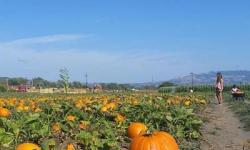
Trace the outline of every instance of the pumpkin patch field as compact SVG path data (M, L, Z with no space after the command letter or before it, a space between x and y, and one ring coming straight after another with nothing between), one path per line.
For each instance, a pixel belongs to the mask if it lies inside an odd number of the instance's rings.
M124 93L122 94L95 94L75 95L53 94L49 95L29 94L6 94L1 96L0 101L0 149L5 150L79 150L138 150L150 150L150 147L161 150L195 149L199 149L200 129L203 122L197 114L202 111L208 102L205 95L199 94L185 95L149 93Z

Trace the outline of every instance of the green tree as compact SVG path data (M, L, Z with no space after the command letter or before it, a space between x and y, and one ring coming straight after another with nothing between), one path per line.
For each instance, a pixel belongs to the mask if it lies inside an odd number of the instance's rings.
M7 90L4 85L1 85L0 83L0 92L6 92Z
M43 87L41 88L50 87L56 87L57 85L56 86L57 83L56 82L52 82L44 79L40 77L35 77L37 78L33 78L33 85L37 87Z
M174 84L170 82L166 81L167 82L163 82L163 83L159 85L159 88L164 87L169 87L174 86Z
M63 86L66 94L68 92L69 84L69 77L70 79L69 74L67 68L64 68L59 70L59 75L62 81L63 81Z
M86 86L82 84L82 83L78 81L74 81L70 83L70 87L77 88L82 88Z
M8 81L10 85L14 85L15 86L23 84L27 84L28 80L24 78L10 78L12 79L8 79L10 80Z
M125 91L132 88L129 84L124 84L110 83L101 83L101 87L102 85L103 89L108 90L121 90Z

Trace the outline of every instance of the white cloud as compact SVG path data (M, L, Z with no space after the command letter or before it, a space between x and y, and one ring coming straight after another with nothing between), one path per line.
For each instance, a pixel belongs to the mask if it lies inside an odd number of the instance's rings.
M130 53L132 52L94 51L78 49L72 49L57 51L50 49L43 51L37 51L28 47L19 49L9 48L4 51L0 51L0 67L2 68L6 66L4 70L0 70L1 76L22 76L30 78L37 76L41 76L47 79L54 80L58 80L58 70L63 67L67 67L70 71L72 80L83 80L86 72L89 74L89 80L93 82L142 82L151 80L153 74L156 80L164 80L175 76L174 71L183 66L183 61L175 58L179 55L177 54L168 53L142 52L138 52ZM179 64L175 65L177 61Z
M52 35L36 37L28 38L19 39L7 42L1 43L0 42L0 46L17 46L33 44L43 44L55 42L72 41L77 40L88 37L88 35L80 34L59 34L55 35Z
M211 70L218 64L216 60L220 60L220 57L213 57L214 62L208 61L211 57L210 55L205 55L188 52L178 52L170 51L166 52L162 51L138 50L122 51L89 50L83 49L79 47L75 49L64 48L63 50L54 50L58 47L50 47L50 45L46 46L46 50L37 50L40 43L46 44L52 42L58 42L62 43L69 40L78 40L87 36L81 35L59 35L30 38L20 39L4 43L0 43L0 67L2 68L0 71L0 76L21 76L30 78L40 76L50 80L58 80L58 72L61 67L66 67L70 70L72 80L84 80L84 75L87 71L89 75L89 80L92 82L140 82L151 81L153 75L155 80L165 80L197 71L204 72Z

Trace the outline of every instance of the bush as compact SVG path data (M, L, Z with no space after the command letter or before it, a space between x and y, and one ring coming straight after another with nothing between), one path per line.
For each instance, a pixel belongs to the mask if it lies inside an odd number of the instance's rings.
M0 92L6 92L8 90L2 85L0 85Z
M166 81L167 82L163 82L163 83L159 85L159 88L164 87L169 87L174 86L174 84L170 82Z

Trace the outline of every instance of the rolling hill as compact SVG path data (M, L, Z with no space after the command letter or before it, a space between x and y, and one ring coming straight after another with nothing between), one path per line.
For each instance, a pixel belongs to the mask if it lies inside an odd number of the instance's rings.
M222 74L224 79L225 84L249 84L250 82L250 71L221 71ZM194 80L194 84L214 84L216 77L216 73L218 72L212 71L211 72L199 74L194 74L193 79ZM180 84L191 84L192 82L192 75L187 75L189 76L185 76L178 78L174 78L176 79L168 80L171 82L179 85Z

